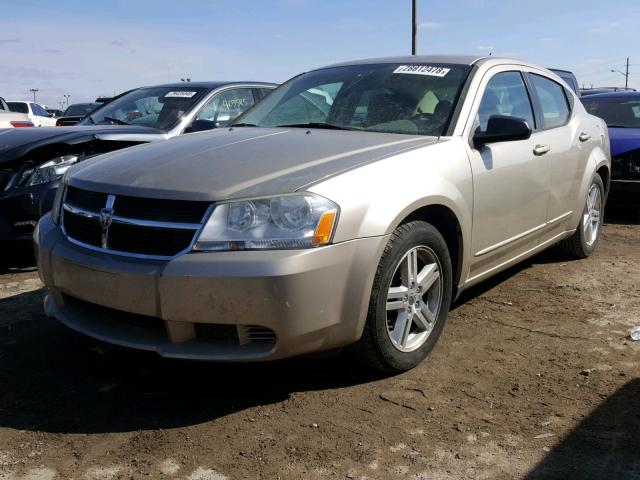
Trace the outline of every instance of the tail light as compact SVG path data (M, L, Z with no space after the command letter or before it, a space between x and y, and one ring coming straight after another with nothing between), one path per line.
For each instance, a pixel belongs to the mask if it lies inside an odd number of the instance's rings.
M34 125L32 122L28 121L10 121L10 124L15 128L30 127L34 127Z

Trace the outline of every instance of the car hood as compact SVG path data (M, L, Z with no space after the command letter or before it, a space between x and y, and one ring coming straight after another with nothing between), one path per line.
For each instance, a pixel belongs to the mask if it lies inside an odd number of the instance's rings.
M143 142L166 138L165 132L152 128L141 126L98 125L91 126L51 127L4 129L0 131L0 164L12 162L23 157L33 150L52 144L63 144L72 145L94 139L133 141Z
M610 143L611 149L611 155L614 157L632 150L640 148L640 128L609 128Z
M347 131L295 128L260 128L243 127L187 135L164 142L139 146L106 154L83 162L72 168L68 183L79 188L110 193L159 198L214 201L232 198L268 195L291 192L349 169L402 152L435 143L438 139L434 137Z

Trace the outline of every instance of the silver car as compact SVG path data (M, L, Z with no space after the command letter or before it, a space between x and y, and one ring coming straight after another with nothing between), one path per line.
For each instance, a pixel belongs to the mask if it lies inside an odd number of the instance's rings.
M451 300L463 290L556 243L575 257L588 257L598 244L610 175L609 141L603 121L588 114L567 84L550 71L520 61L493 57L415 56L356 61L322 68L293 78L239 118L232 127L115 152L73 167L67 174L52 212L40 221L35 236L41 277L49 290L45 300L45 312L71 328L107 342L156 352L165 357L219 361L270 360L347 346L368 365L386 372L408 370L426 358L443 330Z

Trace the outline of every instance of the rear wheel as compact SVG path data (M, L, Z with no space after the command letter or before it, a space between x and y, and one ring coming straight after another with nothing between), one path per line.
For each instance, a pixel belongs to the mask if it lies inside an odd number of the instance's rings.
M425 222L415 221L400 226L392 235L379 264L374 281L366 324L358 346L361 357L367 365L385 372L399 372L413 368L426 358L436 343L445 324L451 299L452 283L452 271L449 253L442 235L431 225Z
M596 173L592 180L583 209L580 224L572 236L562 241L558 245L563 252L578 258L585 258L589 256L594 252L599 241L602 223L604 215L604 187L601 177Z

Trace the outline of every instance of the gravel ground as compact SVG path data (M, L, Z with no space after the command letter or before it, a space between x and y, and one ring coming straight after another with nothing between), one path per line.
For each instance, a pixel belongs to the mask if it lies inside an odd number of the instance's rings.
M640 219L620 215L608 218L597 253L587 260L571 261L550 250L465 293L453 309L440 342L428 360L413 371L390 378L376 377L350 364L347 358L301 359L262 365L215 365L164 360L154 355L110 347L77 335L43 316L41 305L43 290L28 254L9 254L0 268L0 479L113 479L148 478L201 480L244 479L550 479L640 479L640 343L629 340L630 327L640 324Z

